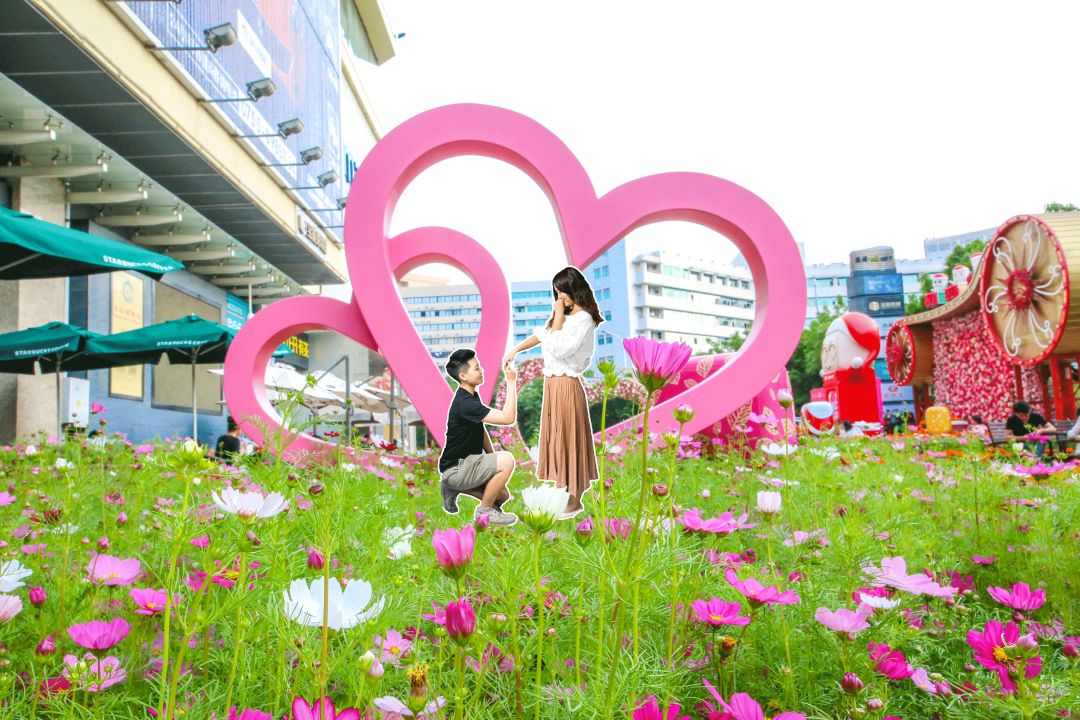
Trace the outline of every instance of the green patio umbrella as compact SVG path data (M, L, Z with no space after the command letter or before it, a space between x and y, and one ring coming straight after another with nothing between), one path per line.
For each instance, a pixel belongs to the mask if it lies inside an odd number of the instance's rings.
M235 335L233 331L220 324L195 315L189 315L181 318L125 332L92 338L86 344L86 353L88 357L119 365L156 364L167 354L171 364L190 363L192 379L192 409L193 437L197 437L196 365L200 363L222 363Z
M100 336L87 330L60 322L53 322L33 328L0 335L0 372L34 374L36 365L42 373L54 371L56 378L57 419L57 437L61 434L62 420L60 375L62 371L98 368L112 366L107 359L91 359L86 356L85 349L87 342Z
M0 279L21 279L78 276L121 270L138 271L157 278L169 272L183 268L183 264L167 256L136 246L90 234L37 219L30 215L0 207Z

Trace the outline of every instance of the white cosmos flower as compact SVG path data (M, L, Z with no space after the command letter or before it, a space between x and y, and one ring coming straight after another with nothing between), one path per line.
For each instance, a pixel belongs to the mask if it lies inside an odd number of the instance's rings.
M522 500L527 509L521 519L535 532L545 532L551 528L565 510L569 500L569 492L564 488L558 488L548 485L538 487L526 488L522 491Z
M288 502L280 493L270 493L266 497L257 492L242 492L227 486L220 495L216 492L211 493L213 499L218 508L227 513L234 514L243 519L260 518L270 518L284 511L288 506Z
M0 595L0 623L5 623L9 621L19 614L23 607L21 599L15 595Z
M64 458L59 457L55 460L54 467L55 469L64 470L70 469L74 465L70 461Z
M283 592L286 616L303 625L323 627L324 607L327 614L327 627L338 631L350 628L376 616L384 606L384 598L372 603L372 588L368 582L358 579L350 581L344 590L336 578L329 578L328 602L324 601L324 578L317 578L309 585L302 579L293 580L288 591Z
M799 448L799 444L790 444L786 442L781 443L771 442L760 445L764 453L775 456L780 455L788 456L795 453Z
M383 535L383 538L388 547L388 555L390 559L400 559L412 555L411 542L415 535L415 528L411 525L401 527L396 527L386 528Z
M901 602L899 598L893 599L860 593L860 602L875 609L892 609L897 607Z
M775 491L759 491L757 494L757 508L760 513L767 515L777 514L780 511L782 503L782 497L780 493Z
M36 455L38 451L37 450L36 446L31 444L26 446L24 450L24 454L28 456Z
M24 585L22 580L32 574L32 571L21 564L19 560L15 559L0 564L0 593L6 593L11 592Z

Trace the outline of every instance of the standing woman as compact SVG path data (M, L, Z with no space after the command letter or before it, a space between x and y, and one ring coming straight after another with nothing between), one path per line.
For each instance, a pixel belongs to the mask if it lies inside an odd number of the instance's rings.
M591 287L577 267L567 267L555 275L552 282L554 302L552 316L545 325L537 328L531 336L507 353L503 363L512 362L516 354L540 344L544 363L544 381L539 440L539 462L537 477L567 489L571 496L562 519L570 518L582 509L582 497L592 481L597 479L597 465L591 423L582 378L584 372L592 362L596 327L603 321Z

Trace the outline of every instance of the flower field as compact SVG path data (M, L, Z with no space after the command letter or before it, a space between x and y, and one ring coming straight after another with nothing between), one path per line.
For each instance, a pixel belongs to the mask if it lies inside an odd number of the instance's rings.
M474 527L471 499L454 516L444 514L431 459L303 469L267 460L233 468L203 458L200 449L176 441L134 446L114 437L104 444L39 442L3 448L0 459L0 718L469 718L698 718L741 720L815 718L1049 718L1075 716L1080 705L1080 498L1073 463L1041 464L987 450L975 440L908 436L845 442L808 439L776 456L735 447L702 458L680 451L673 437L647 450L639 437L623 439L601 455L604 481L585 496L586 513L556 523L561 491L534 483L527 468L516 471L507 508L522 519L511 528Z

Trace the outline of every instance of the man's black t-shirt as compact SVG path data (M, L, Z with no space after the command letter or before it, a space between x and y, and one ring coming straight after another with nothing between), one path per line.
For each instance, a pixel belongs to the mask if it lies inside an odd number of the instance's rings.
M233 435L226 434L221 436L217 440L215 450L215 456L220 459L230 460L240 453L241 446L240 439Z
M446 440L439 462L440 474L457 465L460 460L470 455L483 453L483 439L485 430L483 420L491 410L488 406L484 405L476 394L468 392L459 387L448 410Z
M1009 417L1006 422L1006 429L1012 432L1014 436L1019 437L1026 436L1029 432L1026 426L1038 428L1047 424L1047 420L1037 412L1031 412L1027 423L1025 424L1019 417L1014 414Z

